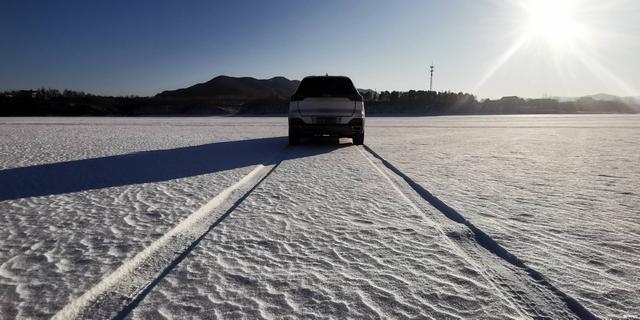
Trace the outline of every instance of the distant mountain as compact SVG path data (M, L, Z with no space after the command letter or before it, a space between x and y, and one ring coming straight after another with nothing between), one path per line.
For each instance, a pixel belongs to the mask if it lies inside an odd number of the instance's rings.
M579 97L553 97L560 102L578 102L582 104L589 103L589 100L598 102L607 103L616 103L625 105L629 109L636 113L640 113L640 97L622 97L614 95L602 93L598 93L600 94L596 94Z
M583 98L591 98L595 100L602 101L619 101L623 100L623 98L613 95L609 94L601 93L598 94L590 95L582 97Z
M638 113L640 113L640 97L624 97L626 98L622 98L622 101L628 105L634 110Z
M165 91L156 95L156 97L167 98L207 98L217 100L242 100L246 101L259 100L279 100L288 99L296 90L300 82L297 80L292 80L282 77L276 77L269 79L257 79L249 77L233 77L221 75L210 80L204 83L200 83L187 88Z
M640 101L635 97L622 97L614 95L603 93L589 95L578 97L552 97L561 102L576 101L580 99L589 98L599 101L610 101L635 102Z
M623 103L631 108L636 112L640 112L640 99L637 97L621 97L613 95L600 93L601 94L597 94L586 96L579 99L590 98L599 101L619 102Z

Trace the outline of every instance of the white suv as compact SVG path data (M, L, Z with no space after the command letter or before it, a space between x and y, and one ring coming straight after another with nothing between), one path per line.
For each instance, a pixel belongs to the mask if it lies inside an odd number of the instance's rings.
M315 76L305 77L301 82L296 92L291 98L289 109L289 143L293 145L299 143L302 137L323 135L352 138L355 145L362 145L364 141L364 125L365 115L363 99L349 78L342 76L330 76Z

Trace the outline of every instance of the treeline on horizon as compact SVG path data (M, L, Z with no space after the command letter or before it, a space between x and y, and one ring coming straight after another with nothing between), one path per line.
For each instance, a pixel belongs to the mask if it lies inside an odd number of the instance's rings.
M0 93L0 116L133 116L156 115L265 114L284 114L288 112L288 100L275 98L251 99L181 98L170 97L102 96L69 90L60 91L55 89L11 91ZM639 113L640 106L618 101L597 100L589 97L563 102L553 99L525 99L517 97L504 97L500 99L478 101L474 95L463 93L409 90L405 92L393 91L376 92L371 90L362 90L366 111L371 114L442 115L540 114L609 113Z

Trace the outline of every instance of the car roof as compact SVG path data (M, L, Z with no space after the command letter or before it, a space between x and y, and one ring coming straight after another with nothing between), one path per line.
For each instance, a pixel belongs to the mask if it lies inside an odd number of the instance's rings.
M349 79L350 81L350 78L346 76L342 76L328 75L315 75L313 76L308 76L303 78L304 81L304 79L321 78L338 78Z

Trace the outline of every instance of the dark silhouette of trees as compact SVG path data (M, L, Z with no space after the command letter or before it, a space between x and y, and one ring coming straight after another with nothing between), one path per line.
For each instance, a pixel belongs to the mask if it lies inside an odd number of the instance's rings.
M474 96L469 94L448 92L422 91L411 90L406 92L400 92L396 91L390 92L386 91L380 92L377 99L369 100L365 99L367 102L367 109L371 112L393 113L397 112L406 113L462 113L475 111L478 103Z
M381 102L389 101L389 97L390 95L389 91L382 91L378 96L377 100L375 101L383 101Z
M360 91L360 93L365 101L370 101L375 99L375 92L371 90L363 90L365 91Z
M41 116L56 115L65 116L118 115L125 116L169 114L229 114L244 113L248 114L287 113L289 101L281 97L247 100L224 100L193 97L189 98L175 97L140 97L132 96L122 97L100 96L89 94L80 91L49 89L41 88L34 90L23 90L0 93L0 116ZM640 111L640 106L629 102L597 100L589 97L566 102L560 102L554 99L525 99L517 97L504 97L500 99L478 101L475 96L467 93L442 92L413 90L403 92L395 91L376 92L372 90L361 90L367 113L412 114L436 115L441 114L543 114L566 113L635 113Z
M575 101L567 102L560 102L554 99L525 99L513 96L505 97L495 100L488 100L478 101L474 95L460 92L456 93L447 91L443 92L410 90L405 92L390 91L383 91L378 94L376 99L366 99L366 108L369 113L437 114L546 114L569 113L636 113L639 108L620 101L610 101L596 100L592 98L581 98Z

